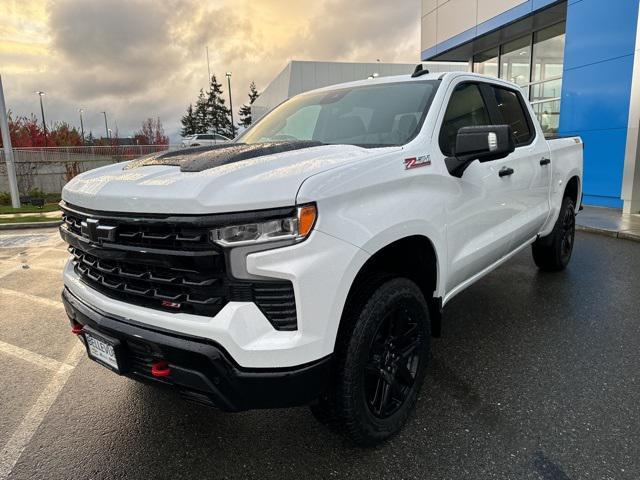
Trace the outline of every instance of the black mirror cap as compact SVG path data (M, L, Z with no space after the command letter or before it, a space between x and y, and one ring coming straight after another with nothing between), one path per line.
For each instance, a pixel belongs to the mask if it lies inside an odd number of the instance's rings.
M477 159L483 162L504 158L515 150L515 142L513 132L510 125L490 125L482 126L464 127L458 130L454 155L457 157L472 160Z

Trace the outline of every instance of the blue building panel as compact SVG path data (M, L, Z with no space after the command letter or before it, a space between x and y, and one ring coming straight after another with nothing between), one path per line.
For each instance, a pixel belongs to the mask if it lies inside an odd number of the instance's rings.
M564 71L563 80L560 128L562 132L570 131L577 132L618 128L627 129L630 93L634 58L632 54L627 56L590 64Z
M585 142L584 191L585 203L618 208L622 206L621 192L626 142L638 12L638 0L577 0L569 2L567 8L566 35L560 121L560 135L580 135Z
M567 132L568 135L579 135L584 143L584 171L583 188L585 204L618 208L622 208L621 192L627 129L596 130L575 132Z
M638 16L638 0L581 0L568 4L564 66L566 70L627 55L633 55L635 48L635 39Z

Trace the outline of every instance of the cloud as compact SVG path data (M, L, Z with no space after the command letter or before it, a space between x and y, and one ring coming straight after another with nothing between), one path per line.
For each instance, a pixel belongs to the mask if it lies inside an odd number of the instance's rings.
M122 134L131 134L147 116L160 116L168 133L176 135L181 115L207 81L205 46L209 46L211 71L222 79L226 71L233 71L233 103L237 110L245 101L249 83L254 80L261 90L291 59L320 60L404 62L417 60L419 55L419 0L392 2L384 0L319 0L312 2L289 0L111 0L107 2L88 2L81 0L24 0L11 2L0 30L0 64L8 102L14 113L25 114L37 111L37 99L32 92L37 89L45 90L48 119L77 123L77 108L85 108L88 128L99 134L105 129L100 112L105 109Z

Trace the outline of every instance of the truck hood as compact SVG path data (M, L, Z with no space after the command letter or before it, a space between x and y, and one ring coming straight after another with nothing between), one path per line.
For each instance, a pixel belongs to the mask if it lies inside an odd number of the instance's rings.
M71 204L93 210L138 213L199 214L231 212L293 205L300 186L305 179L313 175L351 162L374 158L401 148L397 147L370 149L346 145L323 145L235 161L199 171L182 171L180 165L135 161L116 164L88 171L76 177L65 186L62 193L63 200Z

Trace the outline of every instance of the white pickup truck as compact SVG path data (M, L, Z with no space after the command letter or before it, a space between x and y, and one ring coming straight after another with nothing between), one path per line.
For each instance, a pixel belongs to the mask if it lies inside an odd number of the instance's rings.
M431 336L438 336L442 307L458 293L531 244L535 265L550 272L567 267L574 243L575 215L581 203L582 143L578 137L546 140L531 108L515 84L470 73L430 74L418 66L413 75L379 78L323 88L291 98L266 115L231 144L162 153L89 171L71 180L63 190L61 235L68 243L71 256L65 268L63 299L74 332L84 341L90 358L122 375L175 388L188 399L229 411L308 405L319 420L335 426L359 445L374 445L399 431L414 407L429 361Z

